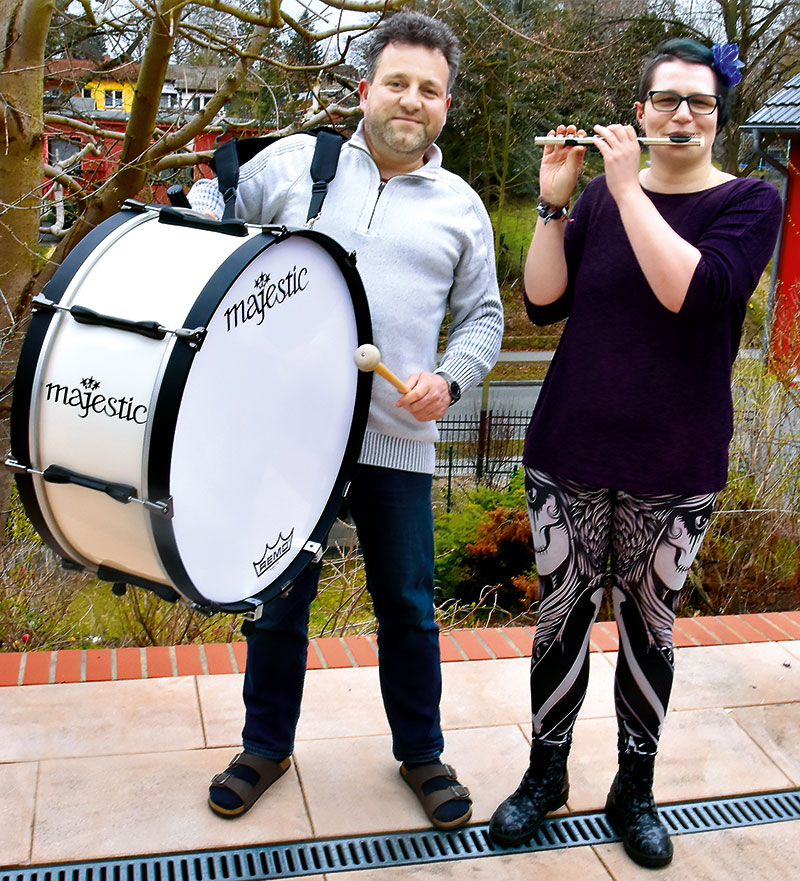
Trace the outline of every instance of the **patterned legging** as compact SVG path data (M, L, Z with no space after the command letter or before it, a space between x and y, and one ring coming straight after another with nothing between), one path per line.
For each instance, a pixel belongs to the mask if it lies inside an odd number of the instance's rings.
M620 645L615 674L615 701L621 750L655 755L671 690L674 672L672 631L682 585L706 531L713 508L714 494L641 496L581 485L526 468L526 496L539 578L539 612L531 663L532 720L534 737L546 743L559 744L568 740L586 692L589 672L589 643L591 628L599 612L606 583L610 582Z

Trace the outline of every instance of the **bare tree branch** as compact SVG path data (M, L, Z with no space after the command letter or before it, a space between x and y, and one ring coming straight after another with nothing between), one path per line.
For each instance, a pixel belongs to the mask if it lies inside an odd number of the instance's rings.
M227 77L224 82L202 111L185 125L173 133L164 137L160 143L149 148L144 154L145 161L159 159L168 153L182 147L209 125L230 98L243 84L247 75L248 65L241 58L234 72ZM247 53L258 53L267 37L269 29L259 28L254 31L247 48Z
M103 139L120 140L124 140L124 132L102 129L96 125L86 123L72 117L67 117L56 114L44 114L43 118L44 124L59 125L66 126L83 133L94 135Z
M213 157L214 151L200 151L198 152L174 153L165 156L156 162L153 167L153 171L158 172L173 169L192 167L202 163L206 163Z
M83 197L87 196L86 192L79 182L69 175L63 169L44 163L43 168L45 175L60 183L65 186L73 192Z

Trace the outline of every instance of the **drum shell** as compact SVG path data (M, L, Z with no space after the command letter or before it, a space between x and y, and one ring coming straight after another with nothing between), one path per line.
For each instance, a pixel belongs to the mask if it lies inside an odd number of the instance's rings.
M21 495L33 522L58 553L90 569L158 590L162 585L197 603L227 610L245 609L279 592L313 556L303 546L323 539L334 518L366 424L369 388L352 365L352 347L371 337L366 299L351 260L331 239L308 231L268 232L249 227L245 239L182 223L164 225L158 212L151 211L113 218L48 287L63 307L77 305L132 321L156 320L166 328L209 328L200 350L170 334L160 341L109 328L81 325L65 313L35 316L20 360L21 388L30 387L29 409L15 398L12 420L12 452L17 460L41 471L52 463L136 488L138 498L174 502L172 520L135 503L125 504L82 486L48 484L37 475L19 477ZM338 430L338 439L319 453L326 460L339 456L339 464L319 480L321 495L309 504L289 558L274 568L272 582L256 575L260 555L285 535L265 524L260 538L249 538L230 569L218 563L244 527L235 520L267 522L272 516L250 498L279 478L237 461L253 457L252 432L266 434L272 423L248 418L265 387L257 367L264 344L256 338L248 344L245 332L270 327L265 318L236 326L237 339L230 343L230 314L229 301L242 301L241 288L256 269L293 261L306 260L319 263L332 276L268 316L273 322L299 308L323 311L327 287L350 306L340 335L353 337L332 355L350 391L338 397L347 424ZM185 450L206 445L210 436L217 447L184 466ZM227 484L238 482L238 513L226 497ZM214 584L203 584L205 567L218 569ZM219 440L219 426L231 422L231 438ZM290 420L283 418L277 437L291 434ZM217 587L216 582L246 583L242 588ZM190 559L209 552L206 567ZM241 400L241 410L231 410L230 400ZM293 353L308 342L289 343ZM187 560L186 542L195 546ZM314 396L304 389L297 399ZM101 425L101 440L92 437ZM253 364L242 363L243 351Z

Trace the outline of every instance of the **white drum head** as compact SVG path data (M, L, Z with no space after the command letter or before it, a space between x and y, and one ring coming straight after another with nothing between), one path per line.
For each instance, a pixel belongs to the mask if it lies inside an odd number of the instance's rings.
M173 535L183 569L197 591L213 604L228 604L257 595L282 577L303 551L331 497L350 441L359 373L352 358L359 341L350 289L331 253L319 242L297 233L266 248L234 279L209 322L207 336L191 365L176 419L169 471L169 491L174 500Z

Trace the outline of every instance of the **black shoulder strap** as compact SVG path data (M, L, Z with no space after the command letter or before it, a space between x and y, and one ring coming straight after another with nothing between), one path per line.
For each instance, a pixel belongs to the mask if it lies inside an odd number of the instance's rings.
M222 220L234 219L235 213L235 201L239 175L239 167L267 146L281 138L267 137L240 140L232 139L225 142L216 150L213 158L209 164L216 171L219 189L225 204ZM322 128L308 132L316 137L315 151L310 170L312 181L312 195L308 211L307 222L314 220L319 216L328 188L336 173L341 147L345 140L343 136L333 130Z
M336 174L340 152L344 139L340 134L326 130L319 130L317 134L317 140L310 170L312 181L312 194L307 216L307 224L319 218L328 188L328 184L332 181Z
M235 138L225 142L216 149L212 162L217 175L218 187L224 201L224 211L222 219L227 221L235 218L235 199L239 176L239 160L237 152L238 143Z

